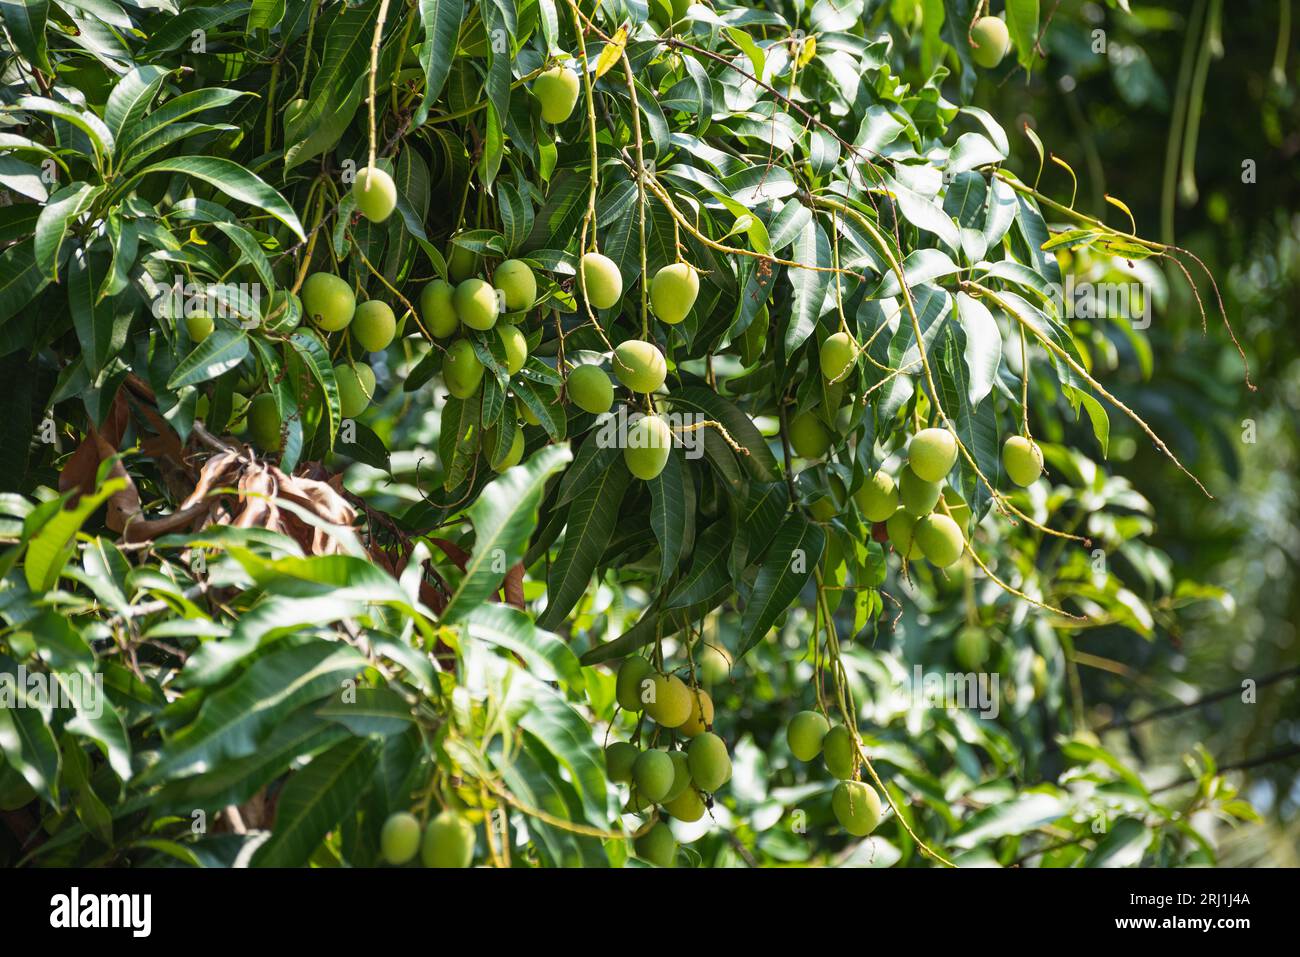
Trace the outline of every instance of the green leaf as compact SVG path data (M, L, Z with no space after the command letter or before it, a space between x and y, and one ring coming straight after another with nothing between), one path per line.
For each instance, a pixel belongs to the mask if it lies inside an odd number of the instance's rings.
M462 624L470 638L487 642L519 656L538 677L544 680L563 680L571 689L580 690L584 683L578 659L571 649L555 635L536 627L525 613L508 605L485 603L473 609Z
M280 193L260 178L233 161L218 157L185 156L161 160L146 167L134 175L133 179L157 172L181 173L208 182L233 198L264 210L288 227L300 241L306 241L305 233L296 213Z
M537 524L537 510L547 481L573 458L567 444L545 447L523 463L508 470L488 484L467 512L475 528L474 545L461 582L441 616L443 623L453 623L465 617L499 588L507 571L522 559L527 542Z
M54 72L48 59L45 33L49 7L49 0L0 0L0 12L4 25L15 45L31 66L47 74Z
M289 337L289 344L299 355L317 383L322 388L328 417L331 448L335 442L342 419L338 385L326 346L315 331L300 328Z
M85 133L96 153L96 166L101 165L103 160L112 156L114 149L114 138L107 126L94 112L42 97L32 96L23 96L18 98L14 109L27 112L44 113L71 124Z
M34 253L34 242L30 240L11 246L0 253L0 325L2 325L30 303L33 299L49 282L37 264Z
M425 36L420 51L420 62L425 71L425 91L413 120L413 128L422 125L427 118L431 105L437 101L452 67L465 4L460 0L419 0L419 13Z
M820 526L809 522L800 512L791 512L781 525L762 559L754 586L742 614L740 641L737 656L743 655L764 638L776 620L797 598L812 575L824 549L825 535Z
M53 195L42 209L36 223L34 237L34 248L37 264L43 275L53 281L58 282L58 266L60 250L69 230L69 226L89 208L97 196L102 192L102 188L79 182L63 188Z
M570 507L565 535L558 555L550 568L547 581L548 605L537 621L540 626L549 630L559 625L585 593L600 559L611 539L618 518L620 504L632 477L620 455L596 478L578 493Z
M1037 65L1037 53L1035 47L1038 38L1040 5L1039 0L1006 0L1006 21L1012 42L1017 54L1017 61L1028 73Z
M976 407L992 390L1001 360L1002 350L1001 334L991 313L983 303L963 293L958 293L956 300L958 320L965 335L965 345L964 358L969 375L967 398L972 407Z
M194 721L164 740L160 760L140 777L151 782L210 771L225 762L253 754L284 717L305 704L337 693L344 678L355 675L365 665L365 659L348 645L318 640L271 652L255 660L237 679L206 697Z
M226 329L216 329L192 350L176 367L167 383L167 389L175 390L213 379L238 366L249 353L249 338L242 330Z
M1158 833L1139 818L1125 817L1118 820L1083 861L1082 867L1133 867L1140 864L1147 850Z
M0 707L0 750L7 762L32 788L52 805L57 806L59 798L59 774L61 758L57 742L41 709L27 699L27 689L18 684L12 670L9 671L10 686L24 699L18 707Z
M121 143L124 134L144 116L170 71L155 65L136 66L118 81L110 94L105 108L104 119L115 141Z
M371 782L371 776L378 758L378 750L372 741L362 738L350 738L314 758L305 768L291 776L277 802L275 824L270 839L258 848L251 861L254 867L292 867L305 865L313 852L329 832L339 825L345 816L351 812Z
M139 59L146 60L160 54L175 50L190 42L195 31L209 32L214 28L232 20L242 17L248 12L250 5L245 2L223 2L220 6L202 7L189 7L173 16L164 19L160 28L152 34L138 53Z
M789 268L788 275L793 291L790 322L787 326L784 341L786 355L792 355L810 336L825 308L828 291L833 280L833 274L816 270ZM827 234L813 217L807 222L794 246L792 260L806 265L824 268L832 266L831 247Z
M663 603L666 609L689 607L712 598L722 589L732 585L729 563L734 533L731 523L726 520L719 520L710 525L700 536L695 544L691 569Z
M674 405L683 405L703 413L709 419L719 422L738 445L747 450L748 454L740 456L753 477L763 482L774 481L780 477L780 471L775 457L763 436L748 415L728 399L705 386L687 386L670 393L666 399Z
M659 580L661 585L666 584L676 570L680 562L687 519L685 513L686 505L683 483L686 479L680 453L673 449L662 472L648 483L651 494L650 525L660 546L660 567Z
M64 567L75 549L75 537L91 514L112 495L125 487L125 480L112 479L99 488L95 493L81 496L72 507L60 508L36 530L28 542L24 567L24 574L29 589L34 592L44 592L55 588ZM34 511L27 519L30 523L36 515Z

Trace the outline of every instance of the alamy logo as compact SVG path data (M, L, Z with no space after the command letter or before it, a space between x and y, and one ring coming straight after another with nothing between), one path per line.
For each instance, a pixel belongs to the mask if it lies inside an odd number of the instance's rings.
M641 412L633 412L630 416L627 406L619 406L615 412L605 414L601 419L595 437L598 448L617 448L621 449L651 447L655 445L654 436L643 438L643 432L630 427L645 416ZM704 456L703 428L708 421L706 417L695 413L657 413L672 433L674 445L683 450L686 459L698 459Z
M983 718L996 719L1000 710L999 673L952 673L924 672L920 665L915 665L910 691L913 700L918 706L944 709L957 708L977 711Z
M151 304L154 318L171 318L176 319L202 314L215 318L228 318L237 322L244 328L255 328L261 320L262 287L260 283L198 283L187 281L182 275L175 275L171 285L164 288Z
M151 931L151 894L81 894L78 887L73 886L68 894L56 894L51 899L50 927L62 929L91 928L129 928L135 938L148 937Z
M92 719L98 719L103 715L104 694L103 675L99 673L89 676L78 673L67 673L55 676L38 671L28 671L25 665L18 665L16 673L0 672L0 708L12 709L23 708L71 708Z

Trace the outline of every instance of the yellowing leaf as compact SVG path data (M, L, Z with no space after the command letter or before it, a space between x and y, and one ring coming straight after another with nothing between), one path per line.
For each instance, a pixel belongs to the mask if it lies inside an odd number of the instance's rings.
M596 64L594 78L598 79L608 72L622 56L625 49L627 38L627 31L626 27L620 27L613 37L611 42L606 45L598 57Z
M808 37L802 41L797 61L798 66L801 68L807 65L814 57L816 53L816 37Z

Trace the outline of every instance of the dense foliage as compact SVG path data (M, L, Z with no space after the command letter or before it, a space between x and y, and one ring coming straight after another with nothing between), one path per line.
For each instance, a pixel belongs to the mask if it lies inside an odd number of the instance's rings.
M1081 212L1053 143L974 103L982 87L1044 68L1038 2L1007 2L1008 57L995 69L976 67L978 3L683 4L557 0L187 3L6 3L0 178L13 201L0 209L0 359L4 366L0 667L18 693L0 707L0 860L43 864L366 865L421 856L426 864L990 863L1059 866L1213 862L1217 847L1193 813L1231 821L1255 816L1204 752L1192 764L1193 797L1174 800L1088 730L1078 677L1080 635L1154 636L1186 609L1224 604L1220 589L1188 579L1151 539L1156 510L1130 480L1105 468L1112 433L1153 446L1187 497L1203 493L1143 414L1094 375L1119 347L1151 364L1143 322L1182 282L1213 288L1198 257L1140 235L1122 199ZM1139 291L1124 315L1067 315L1059 292L1069 279ZM626 447L636 413L656 413L674 437L661 456ZM664 691L638 708L614 676L621 663ZM714 732L726 751L697 759Z

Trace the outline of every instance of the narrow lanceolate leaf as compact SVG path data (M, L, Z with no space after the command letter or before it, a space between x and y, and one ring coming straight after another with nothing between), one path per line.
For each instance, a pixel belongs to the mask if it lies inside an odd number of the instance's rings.
M213 332L177 365L167 384L168 388L173 390L210 380L238 366L249 353L249 338L242 330L218 329Z
M785 351L788 356L805 342L815 327L822 313L833 278L832 273L805 268L790 268L788 273L793 292L790 321L785 333ZM794 245L791 259L806 266L827 267L832 265L831 247L827 235L816 219L812 217L804 227Z
M579 689L584 685L578 658L569 647L555 635L537 627L525 612L504 604L484 603L473 609L463 624L470 638L487 642L519 656L528 666L531 672L544 680L562 680L573 689Z
M88 255L84 249L77 249L71 261L67 281L69 307L84 363L91 374L96 374L124 344L126 328L117 320L114 301L99 298L99 291L108 274L108 260L100 254Z
M631 479L631 474L620 456L577 496L570 507L564 540L548 576L548 606L538 620L540 627L552 629L562 621L582 597L613 534L623 496Z
M567 444L545 447L524 463L510 469L487 485L468 512L475 529L474 545L462 581L441 616L443 622L452 623L465 617L499 588L506 572L521 559L529 537L536 527L537 511L546 482L573 457Z
M145 65L134 68L119 80L110 94L105 108L104 119L116 142L122 142L123 134L144 116L169 72L166 68L153 65Z
M1000 481L1001 457L996 414L992 402L985 402L977 406L969 400L973 390L963 353L971 347L961 326L953 325L933 359L938 370L943 407L958 438L974 458L985 478L997 488ZM977 522L984 516L992 500L988 485L979 479L964 455L959 458L962 495L970 506Z
M661 585L669 580L678 566L680 559L686 522L683 483L684 470L680 453L675 450L670 454L663 471L648 483L651 493L650 524L660 548L661 555L659 580Z
M43 275L35 259L32 240L9 247L0 254L0 326L20 311L48 284L49 279Z
M114 479L107 482L95 493L81 496L74 507L59 509L33 534L27 546L24 573L29 589L33 592L49 591L56 586L62 571L75 548L75 536L89 516L112 495L124 487L123 479Z
M252 859L253 866L278 867L304 866L318 845L351 812L370 783L378 755L378 747L368 738L349 738L314 758L307 766L290 777L277 803L275 824L270 839L257 850Z
M70 229L101 192L103 188L79 181L61 189L53 195L42 209L35 226L34 239L35 258L42 275L57 283L60 251Z
M38 706L0 707L0 750L9 765L22 776L31 788L52 805L57 806L59 795L59 769L61 761L57 742ZM14 681L20 695L26 696L26 689Z
M420 52L420 61L425 73L425 91L413 121L413 127L425 123L431 105L436 101L451 70L465 4L460 0L420 0L419 8L424 37Z
M733 530L729 520L718 520L702 533L695 545L692 564L689 572L667 598L664 608L685 608L712 598L718 591L731 585L731 579L728 567L733 540Z
M310 330L300 329L289 336L289 344L298 354L322 390L328 415L331 446L336 439L341 422L341 402L337 382L327 349L316 333Z
M965 335L964 358L969 374L968 402L976 407L991 392L1001 360L1002 341L1000 331L991 313L983 303L963 293L958 293L956 300L957 306L957 317Z
M1006 0L1006 20L1013 47L1016 51L1019 64L1028 71L1032 71L1037 61L1036 45L1038 38L1040 6L1040 0Z
M0 0L0 18L18 50L31 66L46 73L53 73L47 54L46 29L50 0Z
M718 422L726 429L732 440L746 450L740 457L754 477L763 482L778 480L780 474L776 459L764 438L750 417L730 400L704 386L688 386L675 391L667 399L675 405L682 405L702 413L706 419Z
M365 659L347 644L317 640L268 653L257 659L237 679L206 697L193 722L166 739L163 758L142 776L155 781L209 771L227 761L252 754L284 718L303 705L338 693L341 681L364 667Z
M779 616L795 601L810 578L822 554L825 538L822 529L797 512L792 512L781 525L762 560L752 592L744 608L738 654L743 655L765 637Z
M16 108L23 111L43 113L65 121L76 127L85 133L96 153L98 161L112 156L115 146L113 135L103 121L92 111L75 107L65 103L41 97L31 96L24 96L17 99Z
M259 177L233 161L218 157L185 156L161 160L148 166L135 175L140 177L157 172L171 172L180 173L206 181L233 198L264 210L291 229L300 240L305 241L306 237L296 212L281 194Z

